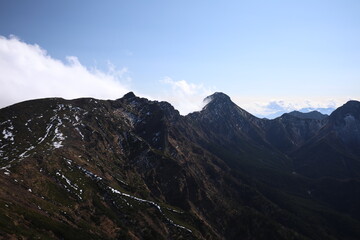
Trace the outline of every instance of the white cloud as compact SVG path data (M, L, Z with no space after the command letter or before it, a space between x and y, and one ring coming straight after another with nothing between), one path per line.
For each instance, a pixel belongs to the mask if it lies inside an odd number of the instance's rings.
M166 89L163 93L161 97L162 99L171 103L180 113L184 115L195 111L199 111L204 106L203 99L214 92L209 88L205 87L201 84L188 83L188 82L184 80L174 81L171 77L166 77L160 82L170 86L170 89Z
M97 69L88 69L80 63L77 57L71 56L66 58L67 62L65 63L48 55L46 51L37 45L28 44L12 36L8 38L0 36L0 108L25 100L46 97L61 97L70 99L81 97L93 97L103 99L115 99L121 97L129 91L126 85L130 79L126 77L127 69L125 68L119 70L109 63L109 72L103 72Z

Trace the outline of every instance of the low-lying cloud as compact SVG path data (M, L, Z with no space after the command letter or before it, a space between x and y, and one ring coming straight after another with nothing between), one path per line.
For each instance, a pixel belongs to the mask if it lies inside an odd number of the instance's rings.
M124 78L128 69L124 68L118 70L113 65L109 65L109 71L105 72L95 69L88 69L80 63L77 57L71 56L67 57L67 63L53 58L43 49L39 46L35 44L28 44L12 36L8 38L0 36L0 108L22 101L31 99L49 97L61 97L69 99L83 97L92 97L104 99L115 99L121 97L130 90L127 88L128 78Z
M256 116L269 118L271 119L280 116L284 113L287 113L295 110L303 112L307 112L315 110L322 112L324 114L329 114L335 109L345 103L350 99L345 97L333 99L335 98L314 97L309 100L302 98L287 97L282 99L251 98L242 97L238 97L234 96L234 102Z

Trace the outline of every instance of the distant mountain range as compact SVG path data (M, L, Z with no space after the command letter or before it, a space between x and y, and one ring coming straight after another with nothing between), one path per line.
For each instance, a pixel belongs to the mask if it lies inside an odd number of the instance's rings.
M334 108L302 108L298 110L293 110L296 112L305 113L314 112L318 112L324 115L329 115L336 109ZM260 116L269 119L273 119L279 117L284 114L289 112L285 110L280 110L282 111L277 111L277 112L262 116Z
M7 239L226 239L360 239L360 102L351 100L328 115L315 111L304 113L295 111L283 114L273 120L257 118L233 103L225 93L216 93L206 98L207 104L201 111L182 116L167 102L150 101L130 93L115 101L87 98L68 100L57 98L40 99L19 103L0 110L0 238Z
M323 114L317 111L303 112L297 111L293 111L289 113L288 114L298 118L305 119L323 120L324 119L328 117L328 115Z

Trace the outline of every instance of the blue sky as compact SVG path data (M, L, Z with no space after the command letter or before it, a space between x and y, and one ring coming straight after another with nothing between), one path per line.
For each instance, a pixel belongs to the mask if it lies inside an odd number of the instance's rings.
M19 42L29 47L37 45L45 52L42 57L60 61L69 67L79 64L94 75L102 73L120 84L119 97L128 89L139 95L155 99L171 101L183 114L200 108L202 97L214 91L222 91L229 95L238 105L259 116L271 114L274 109L265 107L275 102L285 110L299 109L306 107L337 107L349 99L360 99L360 1L160 1L16 1L0 0L0 31L4 49L9 49L10 35L14 35ZM10 58L19 59L19 50L15 53L2 50L0 56L4 60ZM69 96L64 93L63 97L92 96L92 91L77 93L74 89L74 94ZM44 96L34 81L34 94L28 97ZM0 81L3 86L11 86L9 79L13 77L13 73L9 78L1 77ZM0 99L7 104L20 99L9 95L8 100ZM0 65L2 72L12 67L7 63ZM107 95L105 91L100 97L107 98L114 98L114 94ZM60 91L52 95L63 96ZM30 76L36 77L38 73L34 73ZM2 90L6 93L15 91ZM29 82L37 80L29 78ZM47 84L45 79L41 84Z

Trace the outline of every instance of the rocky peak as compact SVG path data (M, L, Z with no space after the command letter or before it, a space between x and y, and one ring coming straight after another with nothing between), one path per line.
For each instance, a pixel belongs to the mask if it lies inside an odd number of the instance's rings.
M211 95L206 97L204 100L204 101L208 100L210 101L215 100L220 101L218 100L227 101L231 101L230 97L227 95L221 92L215 92L215 93Z
M229 120L230 118L241 119L245 118L246 119L257 119L249 113L238 106L233 102L231 101L230 97L225 94L221 92L217 92L209 96L204 99L204 102L207 103L201 112L206 115L210 115L214 116L214 115L218 118L225 118Z
M206 108L208 106L222 105L229 104L235 104L231 101L230 97L225 94L221 92L215 92L215 93L211 95L206 97L204 100L205 103L207 103L205 107Z
M217 92L209 96L204 99L204 103L206 103L205 107L203 108L203 112L215 113L217 115L221 114L222 115L226 114L235 110L235 109L239 107L234 103L231 101L230 97L225 94L220 92Z
M128 99L136 97L136 95L132 92L130 92L126 94L122 97L125 99Z

